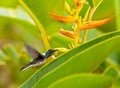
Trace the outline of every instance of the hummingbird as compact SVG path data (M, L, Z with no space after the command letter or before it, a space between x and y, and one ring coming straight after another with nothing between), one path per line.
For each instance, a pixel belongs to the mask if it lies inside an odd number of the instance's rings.
M26 44L25 45L25 46L28 52L32 57L33 58L32 61L31 61L20 69L20 71L26 70L26 69L30 67L35 66L35 67L40 65L46 62L47 58L51 56L51 54L52 56L54 52L58 50L50 49L44 54L39 53L36 49L32 48L30 45Z

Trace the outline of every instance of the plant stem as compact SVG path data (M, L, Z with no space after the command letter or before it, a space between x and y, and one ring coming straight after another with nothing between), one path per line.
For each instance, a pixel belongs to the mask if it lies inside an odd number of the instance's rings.
M88 30L85 30L84 33L82 41L82 43L85 43L87 38L88 32Z
M79 42L79 34L77 33L75 37L75 47L77 47Z
M51 48L50 47L48 40L47 35L43 27L40 22L36 17L33 12L29 9L27 5L25 5L25 4L22 0L18 0L18 1L29 14L32 18L36 24L36 25L41 33L42 39L45 46L46 51Z
M91 21L94 13L98 7L102 2L104 0L101 0L97 5L97 6L92 9L91 10L90 12L90 6L87 13L85 17L86 18L88 15L88 21ZM83 44L84 42L85 44L86 40L88 34L88 30L85 30L84 33L82 41ZM89 16L88 14L89 12ZM85 20L86 20L87 19L85 19Z
M86 22L86 21L88 17L88 21L92 19L89 19L89 15L91 7L89 7L84 18L84 22L82 23ZM85 30L83 36L82 43L85 43L86 41L87 36L88 34L88 30Z
M74 45L76 48L79 44L80 37L79 38L80 30L78 28L79 28L79 25L81 25L81 19L80 22L79 21L76 21L75 25L76 25L75 28L73 28L74 34L75 34L75 37L74 37ZM78 30L77 29L78 29Z

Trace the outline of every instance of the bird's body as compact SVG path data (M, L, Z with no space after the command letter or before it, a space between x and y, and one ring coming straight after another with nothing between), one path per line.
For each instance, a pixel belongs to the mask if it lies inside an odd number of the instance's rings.
M52 55L55 51L56 51L58 50L49 49L45 54L41 54L34 49L28 45L26 45L26 48L33 58L33 60L20 69L22 71L30 67L34 66L38 66L46 62L46 59Z

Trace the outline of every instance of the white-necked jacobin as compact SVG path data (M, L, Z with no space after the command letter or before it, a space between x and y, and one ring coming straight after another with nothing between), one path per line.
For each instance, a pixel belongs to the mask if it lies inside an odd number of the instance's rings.
M41 54L36 50L27 44L25 44L25 46L29 54L32 56L33 60L20 69L20 71L22 71L30 67L34 66L38 66L46 62L46 59L52 55L55 51L56 51L58 50L50 49L44 54Z

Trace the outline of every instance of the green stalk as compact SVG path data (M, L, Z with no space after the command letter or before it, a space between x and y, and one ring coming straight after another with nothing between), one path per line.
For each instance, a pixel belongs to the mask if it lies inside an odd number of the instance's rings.
M89 14L91 7L89 7L83 20L83 25L85 23L89 15ZM85 30L83 36L82 43L85 43L87 38L88 32L88 30ZM87 20L90 21L90 19Z
M82 43L85 43L87 38L88 32L88 30L85 30L84 33L82 41Z
M92 10L90 7L88 9L84 18L84 22L83 23L87 20L88 17L88 22L92 20L93 15L96 10L102 2L104 0L100 0L100 1ZM82 38L82 43L85 43L86 42L87 34L88 36L88 32L87 28L84 32L83 39ZM89 10L91 9L91 11Z
M46 50L50 49L50 47L47 37L47 35L43 27L40 22L34 14L26 5L22 0L18 0L18 1L26 11L27 11L34 21L40 32L42 37L43 42L45 46Z

